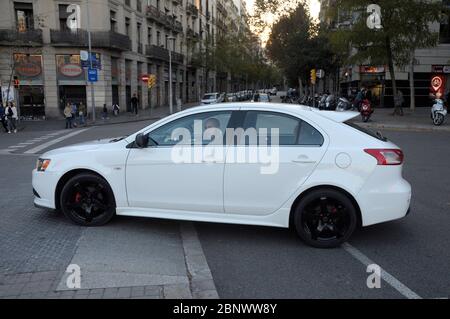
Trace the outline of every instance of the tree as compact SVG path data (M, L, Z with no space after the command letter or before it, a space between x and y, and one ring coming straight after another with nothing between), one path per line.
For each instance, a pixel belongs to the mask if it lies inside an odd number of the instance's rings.
M394 101L397 94L395 67L404 67L409 64L413 66L414 53L416 49L436 45L436 34L431 31L430 24L438 20L442 10L442 3L428 0L379 0L375 2L381 7L381 29L370 29L367 25L367 7L374 1L368 0L336 0L335 6L328 13L337 22L344 12L351 15L352 24L350 28L339 28L330 34L330 39L337 50L347 50L348 56L347 63L361 63L384 64L388 65L389 71L391 77ZM401 108L395 107L394 114L402 114ZM414 99L413 80L411 98Z
M301 92L303 89L303 84L309 82L310 70L314 68L320 68L329 71L335 69L334 60L327 38L323 36L319 25L313 22L309 14L308 8L305 3L299 2L298 6L290 10L287 14L280 17L278 21L274 23L266 47L269 58L275 62L284 72L290 84L295 86L299 85Z

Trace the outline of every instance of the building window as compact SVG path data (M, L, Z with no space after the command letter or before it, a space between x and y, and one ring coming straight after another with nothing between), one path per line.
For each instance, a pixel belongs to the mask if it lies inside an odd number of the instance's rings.
M117 32L117 27L116 12L111 10L110 13L110 17L111 31L116 32Z
M141 43L141 23L137 23L137 42L140 43Z
M130 23L130 18L126 17L125 20L125 31L126 35L130 37L131 36Z
M58 8L59 14L59 24L60 30L67 30L69 29L67 25L67 19L69 15L69 13L67 13L67 9L68 5L66 4L59 4Z
M157 0L156 3L156 7L159 11L160 9L160 0Z
M153 44L152 41L152 28L149 27L148 30L147 37L148 43L149 45Z
M156 34L157 40L156 38L157 42L157 45L160 46L161 46L161 36L160 31L157 31L157 36Z
M142 1L140 0L136 0L136 5L137 11L142 12Z
M125 5L128 6L132 6L130 4L131 0L125 0Z
M14 2L14 8L15 12L16 24L18 31L23 32L34 28L33 8L32 3L28 3Z
M169 49L169 36L167 35L165 35L165 48L168 49Z

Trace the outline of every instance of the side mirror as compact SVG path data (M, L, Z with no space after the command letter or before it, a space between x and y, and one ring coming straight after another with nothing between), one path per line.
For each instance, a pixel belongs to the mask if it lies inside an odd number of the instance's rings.
M148 146L149 136L146 134L139 133L136 137L135 140L135 145L139 148L146 148Z

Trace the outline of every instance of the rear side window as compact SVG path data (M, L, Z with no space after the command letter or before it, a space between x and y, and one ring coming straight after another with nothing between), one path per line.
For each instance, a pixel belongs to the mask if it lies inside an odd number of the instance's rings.
M271 139L270 134L272 129L278 129L279 135L279 145L284 146L322 146L324 142L324 138L320 132L309 124L295 117L277 112L257 111L248 111L244 123L244 129L255 128L258 132L262 129L267 129L268 138ZM269 144L272 141L268 141Z
M345 122L345 124L355 129L372 137L384 142L388 141L389 140L385 137L379 132L375 132L368 129L360 126L353 122L347 121L349 122Z

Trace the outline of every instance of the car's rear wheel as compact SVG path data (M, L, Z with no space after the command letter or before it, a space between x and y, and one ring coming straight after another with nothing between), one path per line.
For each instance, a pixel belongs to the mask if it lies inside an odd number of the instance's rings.
M116 208L114 196L111 188L107 182L102 178L96 175L87 173L74 176L64 186L61 192L60 201L61 210L68 218L77 224L84 226L99 226L105 224L110 221L115 214L115 208Z
M348 240L356 228L357 224L357 212L351 200L343 193L333 189L318 189L309 193L300 201L295 210L295 225L298 235L308 244L314 247L321 248L332 248L337 247Z

